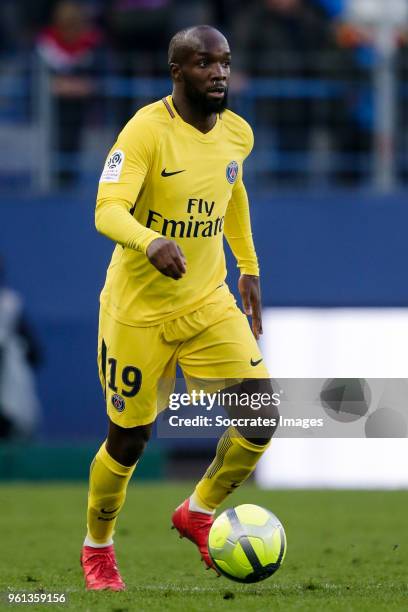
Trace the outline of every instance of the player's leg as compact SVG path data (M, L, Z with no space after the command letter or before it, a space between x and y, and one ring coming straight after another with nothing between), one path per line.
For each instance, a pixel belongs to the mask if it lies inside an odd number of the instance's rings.
M103 443L92 462L90 470L87 517L87 533L82 550L81 561L84 572L86 585L88 590L96 590L107 589L117 591L126 588L118 570L113 545L113 535L117 518L125 502L127 487L133 473L150 435L152 424L126 429L118 426L110 420L107 440Z
M186 343L180 352L180 362L189 379L222 379L224 397L236 397L239 401L223 402L229 417L243 419L259 418L269 424L261 428L243 425L228 428L218 442L215 458L198 484L192 496L191 507L213 512L227 496L242 484L253 472L260 458L267 448L276 428L279 416L268 371L246 317L234 303L229 302L227 297L222 318L211 320L210 312L207 329ZM263 396L271 399L260 406L251 400ZM246 397L249 401L240 401Z
M124 504L128 484L149 438L157 409L157 382L171 356L168 348L161 341L159 327L139 328L120 324L101 311L98 361L100 376L106 399L109 424L107 440L103 442L91 465L89 487L87 521L88 529L83 548L82 559L87 588L93 590L105 589L122 590L124 585L117 568L113 547L113 534L117 518ZM147 345L151 348L147 355L144 349Z
M262 408L256 415L270 420L270 427L255 430L248 428L238 429L231 427L223 434L217 446L215 458L189 498L176 511L173 516L173 523L182 535L189 537L198 545L203 558L208 565L212 565L207 548L207 534L212 523L215 510L231 492L241 485L251 474L260 458L268 447L278 421L277 407L272 403ZM268 373L246 317L227 298L220 317L218 307L214 307L214 313L208 312L209 319L208 324L202 332L184 343L179 356L183 370L189 379L224 379L224 393L228 388L228 381L239 379L238 391L251 395L255 393L268 393L272 399L273 392ZM231 416L255 416L247 406L230 406L228 411ZM237 391L236 382L230 391ZM195 524L198 520L200 524L196 530Z
M231 419L238 418L238 422L243 421L243 425L229 426L218 442L214 459L197 485L190 499L190 507L213 513L218 506L236 489L250 477L262 455L268 448L272 437L276 430L279 419L278 409L273 402L273 389L269 378L261 379L251 379L244 379L241 383L227 388L222 391L226 397L237 397L238 401L234 404L224 403L225 410ZM251 407L251 396L257 399L260 395L271 398L270 405L262 406L255 412ZM255 417L269 424L263 426L253 426L244 424ZM239 398L246 398L242 403Z
M127 486L136 467L137 462L142 454L151 432L152 424L129 428L122 428L109 420L109 430L107 439L100 447L91 465L90 472L87 519L88 531L84 545L98 547L104 547L113 545L112 538L117 518L125 502Z
M190 496L177 508L172 517L173 525L178 529L179 533L196 543L200 551L201 556L208 568L213 566L208 551L208 534L214 519L214 512L222 502L252 474L259 460L268 447L276 426L264 428L253 437L253 431L240 432L237 428L231 426L222 435L217 445L215 456L212 462ZM271 421L278 422L278 412L274 409L264 412ZM268 389L269 380L262 381L264 389ZM246 380L246 387L251 384L253 380ZM236 387L231 387L228 391L234 391ZM263 391L269 393L272 397L272 391ZM248 410L241 413L248 415Z

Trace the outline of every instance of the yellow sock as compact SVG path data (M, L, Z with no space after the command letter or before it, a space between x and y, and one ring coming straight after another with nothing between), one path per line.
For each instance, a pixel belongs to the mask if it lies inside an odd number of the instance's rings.
M196 487L192 497L196 505L210 511L218 507L233 490L238 487L250 476L263 453L268 448L269 444L263 445L256 445L242 437L235 428L231 427L224 432L218 443L215 458Z
M91 465L88 500L87 524L88 528L87 540L99 545L111 542L117 517L125 501L127 485L132 475L136 465L128 467L120 464L109 455L104 442L95 457Z

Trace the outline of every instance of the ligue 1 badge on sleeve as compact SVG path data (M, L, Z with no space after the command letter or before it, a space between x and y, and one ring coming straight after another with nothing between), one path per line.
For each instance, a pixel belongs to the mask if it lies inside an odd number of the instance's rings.
M121 149L116 149L111 153L106 161L102 174L100 178L100 182L118 182L120 178L121 173L123 164L125 158L125 154Z
M236 181L238 174L238 164L236 161L232 161L227 165L226 170L226 175L227 181L231 184L232 184Z

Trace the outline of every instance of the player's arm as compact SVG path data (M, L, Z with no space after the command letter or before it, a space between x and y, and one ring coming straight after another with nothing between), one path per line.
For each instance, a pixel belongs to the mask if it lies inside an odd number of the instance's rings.
M224 227L224 234L237 262L241 274L238 285L245 314L252 317L252 329L257 340L262 332L261 295L259 276L259 267L252 236L248 199L245 187L241 176L234 187L231 199L227 209Z
M162 237L156 232L144 226L135 219L132 214L140 191L147 177L152 163L156 145L153 131L143 122L135 116L125 127L108 156L101 177L99 185L95 215L95 224L98 231L122 246L145 253L152 264L163 274L175 279L181 278L186 270L184 257L177 244Z

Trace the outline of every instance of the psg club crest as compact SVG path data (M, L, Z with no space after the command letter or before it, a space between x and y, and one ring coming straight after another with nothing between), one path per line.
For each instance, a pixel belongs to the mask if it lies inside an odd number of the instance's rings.
M125 400L118 394L114 394L111 399L112 403L112 404L117 411L120 412L124 411L125 407Z
M231 161L227 166L226 171L226 175L227 181L231 184L232 184L236 181L238 174L238 163L235 161Z

